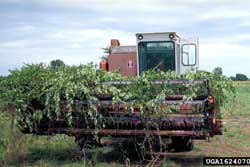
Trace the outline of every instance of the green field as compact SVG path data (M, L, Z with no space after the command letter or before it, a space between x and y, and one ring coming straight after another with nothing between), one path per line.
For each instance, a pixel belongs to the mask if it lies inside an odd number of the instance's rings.
M223 107L221 111L223 115L224 118L234 118L241 117L250 116L250 81L237 81L239 82L234 82L234 84L236 88L236 97L233 102L228 103Z
M94 164L97 166L124 166L123 155L119 150L110 147L98 148L91 151L92 158L89 155L85 156L79 150L77 146L74 142L74 138L63 135L49 136L44 136L22 135L15 126L15 119L10 115L0 111L0 166L66 166L90 166ZM205 141L195 141L195 146L194 151L182 153L177 153L170 155L166 155L166 157L161 159L160 166L201 166L203 156L250 156L250 82L235 82L236 90L237 92L234 100L227 103L221 110L224 120L223 135L212 138L209 142ZM135 166L141 164L137 161L130 162ZM144 166L149 162L143 162Z

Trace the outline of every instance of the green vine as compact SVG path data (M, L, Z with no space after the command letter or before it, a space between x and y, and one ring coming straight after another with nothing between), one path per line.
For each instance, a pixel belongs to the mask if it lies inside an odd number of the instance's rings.
M105 72L95 68L92 64L76 66L63 66L57 70L53 70L46 65L42 64L28 64L19 69L12 70L10 75L4 80L0 80L1 102L8 103L14 103L18 114L18 120L22 128L30 129L30 131L36 127L42 119L47 118L50 120L66 117L67 121L70 126L74 123L72 113L77 112L87 114L94 126L97 130L103 127L102 115L98 111L98 95L103 94L108 94L112 95L113 105L120 103L129 104L126 109L129 114L134 108L138 108L142 116L146 118L150 115L155 118L161 110L159 102L164 100L166 95L185 94L184 100L191 100L207 91L207 85L197 85L192 82L199 79L208 80L211 93L216 99L216 107L220 108L230 97L234 96L234 88L231 80L223 75L202 71L192 70L185 74L179 75L174 72L158 72L154 70L150 70L137 77L123 77L116 72ZM167 81L174 80L184 80L186 85L158 84L151 83L155 80ZM106 85L101 83L114 80L123 81L131 81L133 84L121 85ZM164 109L165 113L177 111L179 106L171 105ZM85 107L77 106L73 103L76 101L87 103ZM66 104L67 112L62 112L62 104Z

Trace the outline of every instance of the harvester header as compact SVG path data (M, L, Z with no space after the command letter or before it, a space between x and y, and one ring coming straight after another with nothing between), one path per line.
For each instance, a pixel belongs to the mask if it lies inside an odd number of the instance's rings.
M112 139L122 138L143 141L145 136L149 135L156 139L171 139L173 147L177 149L182 148L188 150L192 150L192 139L205 139L221 133L221 123L216 119L217 113L215 104L215 100L211 92L210 81L202 75L204 78L188 78L185 74L188 70L199 67L199 45L198 40L181 38L174 32L162 32L160 33L136 33L136 46L121 46L119 40L113 38L111 41L110 51L107 59L100 62L100 66L101 70L86 66L74 69L66 77L71 77L64 84L71 83L69 91L66 86L60 89L56 85L62 85L61 83L53 84L60 79L53 79L48 86L51 90L58 90L56 96L56 114L59 118L54 117L50 118L44 117L37 123L34 129L24 129L24 132L47 135L49 134L62 133L75 136L78 143L82 149L88 140L93 144L97 135L99 139L107 136ZM34 108L34 111L43 109L52 110L54 106L48 107L44 104L50 104L52 95L48 93L46 102L41 103L40 108ZM117 71L121 74L117 78L113 77L118 73L112 73L109 71ZM71 125L67 124L68 114L71 118ZM116 78L113 80L106 80L102 78ZM75 76L76 80L71 81Z

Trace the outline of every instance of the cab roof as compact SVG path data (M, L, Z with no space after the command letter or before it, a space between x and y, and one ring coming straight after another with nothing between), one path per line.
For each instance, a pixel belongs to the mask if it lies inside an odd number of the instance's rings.
M175 32L143 32L141 33L137 33L135 34L136 36L141 35L154 34L173 34L179 38L181 37Z

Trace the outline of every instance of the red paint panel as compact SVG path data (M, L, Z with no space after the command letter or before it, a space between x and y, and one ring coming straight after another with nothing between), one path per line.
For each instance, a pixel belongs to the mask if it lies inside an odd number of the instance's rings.
M111 54L110 53L108 62L109 64L109 71L119 70L121 74L121 75L126 76L136 76L137 74L137 65L136 52L130 52L128 53L117 53Z

